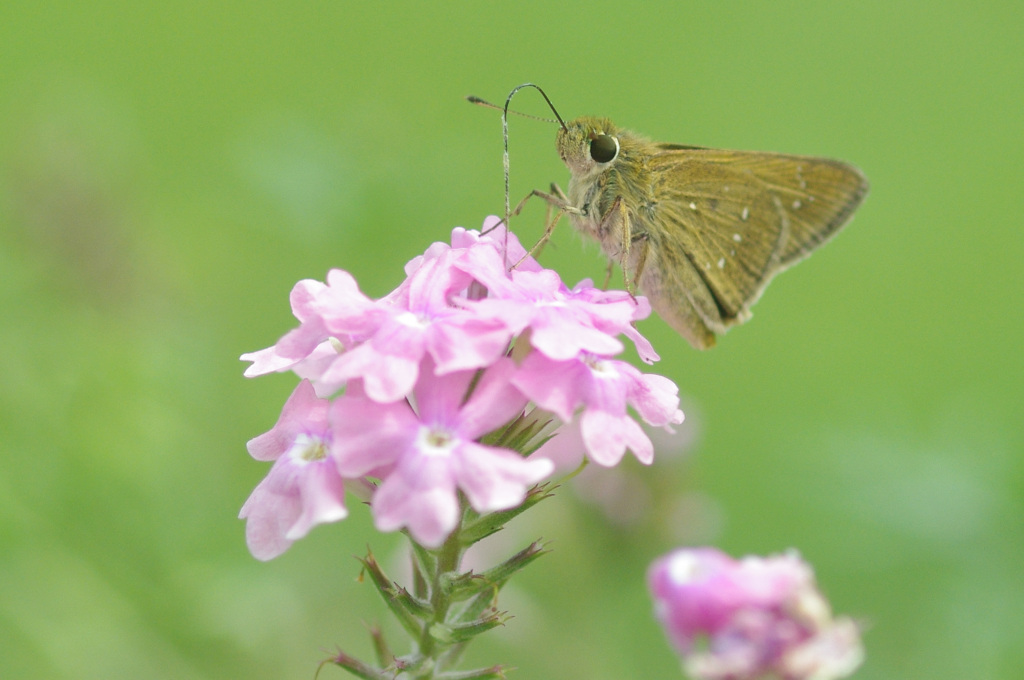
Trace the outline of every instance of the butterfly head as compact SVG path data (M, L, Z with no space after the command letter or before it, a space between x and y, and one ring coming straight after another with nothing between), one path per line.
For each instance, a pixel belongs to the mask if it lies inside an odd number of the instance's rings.
M556 143L560 157L574 175L585 176L602 172L619 157L620 151L619 130L610 120L602 118L582 117L568 122L558 131Z

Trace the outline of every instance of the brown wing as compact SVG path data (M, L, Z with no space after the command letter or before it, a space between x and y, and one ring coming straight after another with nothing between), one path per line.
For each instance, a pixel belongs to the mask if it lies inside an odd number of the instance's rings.
M773 154L733 153L732 165L756 176L766 191L777 197L788 222L788 237L780 256L780 265L785 268L800 260L837 233L849 220L868 192L868 181L855 166L831 159Z
M684 148L667 145L649 160L655 201L644 221L659 227L649 229L649 251L638 281L657 311L697 347L711 346L701 339L707 330L719 333L750 318L749 308L757 299L772 276L803 257L834 234L845 223L866 192L866 183L856 168L831 160L771 154ZM668 306L683 305L672 320ZM692 322L693 315L699 316L704 332ZM692 329L690 334L680 331L680 325Z
M664 227L652 235L652 245L665 254L666 264L686 259L700 275L713 295L714 307L697 306L705 320L714 331L723 332L730 325L744 320L746 307L758 294L779 264L779 253L787 237L785 220L773 196L761 188L759 180L748 170L731 166L721 152L706 150L682 150L655 155L651 160L655 185L653 193L657 201L654 222Z
M669 325L698 349L707 349L715 345L715 332L708 326L713 324L719 333L724 330L720 322L706 321L710 318L720 317L716 300L702 276L681 249L678 243L670 240L664 247L657 247L654 243L640 242L631 255L628 274L639 286L650 302L653 309Z

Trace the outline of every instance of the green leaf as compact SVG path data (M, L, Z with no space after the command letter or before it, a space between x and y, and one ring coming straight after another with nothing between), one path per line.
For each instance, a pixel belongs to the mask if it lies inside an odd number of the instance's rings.
M519 506L508 510L491 513L466 522L459 534L459 540L464 545L469 546L501 530L505 524L538 503L552 495L557 486L549 482L544 484L533 487Z
M366 558L357 558L363 565L386 604L401 624L412 637L417 638L422 634L422 626L415 612L419 611L419 607L412 606L415 601L404 588L400 588L388 578L374 558L373 553L369 551Z

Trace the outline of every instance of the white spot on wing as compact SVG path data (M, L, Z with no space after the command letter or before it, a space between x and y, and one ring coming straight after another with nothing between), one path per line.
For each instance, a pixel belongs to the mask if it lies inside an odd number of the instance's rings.
M697 209L697 206L695 202L690 202L689 205L692 211Z
M720 269L723 269L725 265L725 258L720 258L717 263L717 267Z
M741 219L744 221L748 220L750 212L749 207L744 207L741 215Z
M792 204L793 209L798 209L802 207L802 204L800 200L794 200Z
M732 237L734 241L738 243L742 241L742 236L738 233L734 233Z

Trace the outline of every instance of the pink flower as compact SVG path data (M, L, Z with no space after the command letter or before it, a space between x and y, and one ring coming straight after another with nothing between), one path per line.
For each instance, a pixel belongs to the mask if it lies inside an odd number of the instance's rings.
M316 355L314 365L321 367L313 372L319 374L329 366L338 353L338 349L352 344L351 333L362 335L371 332L381 324L383 310L376 309L376 303L360 292L355 280L349 273L335 269L328 272L327 284L308 279L298 282L291 291L290 300L293 313L300 322L300 326L286 334L272 347L242 355L241 360L254 362L243 374L248 378L306 365L308 373L310 360ZM345 332L332 332L329 326L346 328Z
M451 304L452 296L466 290L474 279L455 265L464 252L450 249L439 256L425 260L409 277L406 283L379 307L387 312L381 323L365 341L339 356L320 377L321 381L336 389L352 378L362 378L368 397L380 402L393 402L407 396L415 384L422 359L429 354L437 374L480 368L491 364L506 353L512 334L501 320L481 317L473 312ZM344 332L348 327L327 323L329 329ZM493 245L474 246L493 251Z
M780 678L786 680L827 680L849 676L861 662L862 654L857 626L850 619L832 617L828 603L816 588L812 569L794 553L767 557L749 557L737 561L713 548L680 549L655 561L648 572L648 584L655 601L655 612L683 660L688 674L701 680L745 680L759 678Z
M481 231L467 230L461 227L457 227L452 231L451 238L452 248L465 248L482 241L491 243L499 253L505 253L504 261L506 270L516 269L523 271L539 271L543 268L521 244L517 237L511 232L507 231L502 219L495 216L490 216L484 220Z
M371 474L376 467L394 466L373 495L372 506L377 528L386 532L406 526L417 542L432 548L440 546L458 523L460 510L456 491L462 491L473 508L481 513L512 508L522 502L529 487L549 475L553 466L545 459L525 459L514 451L481 445L476 440L519 416L527 401L508 381L515 368L513 361L502 358L489 367L465 399L475 376L474 370L435 375L432 366L424 365L413 393L415 408L406 402L381 403L358 396L340 396L331 406L331 420L334 431L334 451L341 474L349 478Z
M420 259L406 281L390 295L376 303L362 295L349 273L332 269L326 286L312 281L299 282L292 294L293 311L302 325L286 335L272 348L241 357L255 362L246 373L247 376L305 366L304 374L317 384L318 392L326 395L337 391L353 378L361 378L369 398L384 402L396 401L409 393L415 383L421 359L429 353L438 373L484 367L505 353L511 334L504 323L475 314L449 303L452 296L465 290L473 281L470 275L453 265L463 252L436 243L429 255ZM307 361L318 348L325 350L314 365ZM476 246L493 251L493 244Z
M581 442L569 455L578 462L585 454L602 466L616 465L629 449L644 463L651 463L654 447L628 410L632 409L649 424L668 428L682 419L675 385L661 376L643 374L628 364L609 358L624 349L620 334L633 341L645 362L658 357L632 324L651 313L646 299L621 291L600 291L586 280L570 290L554 271L543 269L495 218L488 218L488 233L454 229L450 245L435 242L405 266L406 278L389 294L375 301L362 293L352 275L334 268L324 282L301 280L291 291L290 303L299 325L268 348L241 357L252 362L246 376L291 369L303 379L272 431L250 443L256 458L277 462L243 507L250 549L261 559L273 558L317 523L344 518L344 480L365 487L377 479L371 506L378 528L386 531L406 527L422 545L439 546L458 524L461 512L459 491L478 513L509 509L521 503L529 487L553 472L544 448L526 459L519 453L478 443L523 412L529 399L575 428ZM565 447L573 438L562 435L552 440Z
M254 490L241 509L240 518L247 519L246 536L249 549L257 559L268 560L283 553L293 541L306 535L313 526L342 519L347 516L344 500L344 484L330 455L331 437L327 419L328 402L317 398L309 382L303 380L288 399L276 424L270 431L251 440L248 444L249 453L258 460L276 461L268 475Z
M493 275L501 261L496 251L480 248L466 255L467 266L472 266L490 293L490 297L465 304L483 317L501 319L515 335L529 328L531 345L553 359L560 360L571 359L583 352L606 355L618 354L624 347L616 335L628 328L639 312L650 310L631 299L626 293L601 295L594 288L567 289L555 271L550 270L530 271L513 270L508 277Z
M486 236L460 229L453 230L452 240L459 248L436 243L406 266L407 279L390 294L375 302L361 293L352 275L340 270L329 271L326 285L309 279L297 283L291 294L292 311L301 324L270 348L242 355L242 359L254 362L244 373L248 377L292 369L312 382L321 396L330 396L353 378L361 378L368 397L387 403L401 399L415 385L421 360L429 355L438 374L485 367L504 354L512 337L528 330L530 343L552 359L568 360L584 352L600 355L615 355L624 347L616 336L621 333L633 340L642 358L650 363L658 356L631 324L651 313L646 298L634 298L623 291L598 291L588 280L569 290L554 271L542 269L513 236L499 226ZM513 260L516 268L510 272L504 262ZM508 247L504 257L498 249Z
M653 447L648 436L626 410L631 405L649 425L666 427L683 422L683 414L679 407L678 388L668 379L658 375L644 374L625 362L584 354L570 360L556 361L540 352L531 352L523 361L512 381L524 394L541 407L554 413L565 423L572 422L577 409L583 408L577 426L587 456L597 464L608 467L618 464L628 449L645 465L653 462ZM574 460L559 461L573 467L581 463L584 450L578 449ZM557 435L548 445L552 451L562 447ZM545 455L549 452L543 446L538 455Z

